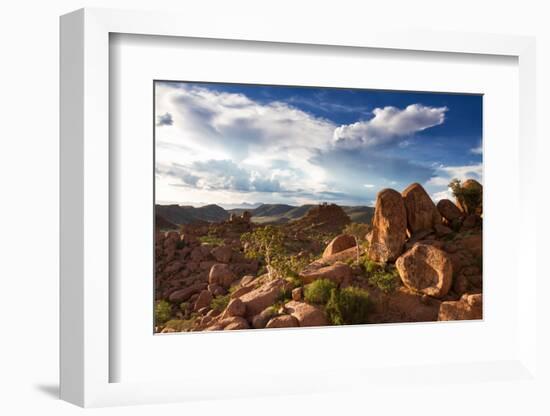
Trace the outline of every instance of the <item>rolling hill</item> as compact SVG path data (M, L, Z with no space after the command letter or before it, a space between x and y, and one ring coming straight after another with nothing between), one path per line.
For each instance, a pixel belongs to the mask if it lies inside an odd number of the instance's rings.
M218 205L213 204L200 207L174 205L156 205L156 215L174 224L186 224L203 221L210 222L217 222L229 219L230 213Z
M234 209L226 210L216 204L212 204L196 208L191 206L169 205L156 205L156 215L162 219L174 224L185 224L204 221L209 222L218 222L228 219L231 214L241 215L244 209ZM281 224L302 218L314 205L293 206L284 204L262 204L256 208L248 210L252 215L252 221L256 223L267 224ZM342 208L353 222L370 223L374 212L374 208L366 206L342 206Z

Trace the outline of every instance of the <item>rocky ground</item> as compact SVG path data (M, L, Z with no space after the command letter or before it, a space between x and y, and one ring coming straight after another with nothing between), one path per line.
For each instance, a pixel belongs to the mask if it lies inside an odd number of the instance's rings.
M316 207L300 220L279 226L285 237L285 246L293 265L282 272L273 267L266 267L264 258L250 258L240 236L260 226L253 224L247 212L223 222L189 224L176 231L156 232L155 332L174 332L298 327L364 323L414 322L445 320L482 319L482 218L481 199L472 204L471 199L441 200L436 206L420 184L412 184L401 193L390 188L378 193L373 221L365 237L358 239L342 232L351 220L337 205L323 205ZM482 194L481 185L473 180L462 183L463 189Z

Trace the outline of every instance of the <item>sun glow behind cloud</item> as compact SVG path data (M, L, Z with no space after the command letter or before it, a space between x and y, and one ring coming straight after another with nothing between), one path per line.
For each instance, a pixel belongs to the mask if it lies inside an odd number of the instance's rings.
M436 126L444 125L446 116L452 109L445 106L432 106L416 103L402 107L394 106L375 107L369 114L370 118L364 121L366 102L357 113L358 120L348 124L326 116L326 112L308 111L307 105L299 106L300 100L294 96L283 99L259 100L240 93L222 91L207 86L184 83L157 83L155 97L156 115L156 202L234 205L257 202L299 204L330 201L348 205L370 204L380 189L409 181L423 181L432 193L445 191L447 177L455 173L476 175L476 179L481 179L481 164L464 172L465 166L428 167L422 162L399 152L409 152L415 145L414 138L419 134ZM343 107L346 114L353 114L353 107L340 103L332 103L334 108ZM319 108L332 108L320 102Z

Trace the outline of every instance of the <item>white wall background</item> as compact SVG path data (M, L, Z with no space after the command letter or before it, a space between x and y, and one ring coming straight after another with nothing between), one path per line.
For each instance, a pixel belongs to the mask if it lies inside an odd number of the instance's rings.
M263 19L281 21L281 31L288 25L321 25L332 31L347 25L364 26L386 24L391 26L428 28L443 30L536 35L538 44L538 87L539 173L533 180L538 180L540 214L546 211L549 145L550 131L546 120L550 111L550 28L544 0L496 1L462 0L458 2L444 2L440 0L348 1L307 1L303 0L251 1L113 0L70 1L66 0L19 0L3 3L0 12L0 145L0 172L2 196L0 207L0 311L2 334L0 344L0 413L10 415L42 413L63 415L81 413L81 409L57 400L58 366L58 63L58 16L81 7L104 7L176 10L186 13L190 19L203 19L206 25L210 21L239 14L259 22ZM362 397L351 397L343 393L320 397L277 397L233 401L93 410L99 414L149 414L153 412L219 414L255 414L264 415L305 412L328 414L347 412L389 414L403 404L388 391L387 407L380 409L369 408L368 392ZM474 413L482 414L484 409L490 409L492 414L520 413L533 414L544 411L532 401L511 395L502 403L484 403L481 390L469 397L449 397L449 406L439 410L449 414L461 414L471 408ZM429 395L419 392L424 398L409 405L424 407L426 415L431 413ZM545 333L545 354L540 354L544 365L548 365L548 331ZM548 305L540 305L540 319L550 318ZM548 235L548 222L540 224L539 236ZM549 290L547 282L538 291ZM505 395L507 386L500 387Z

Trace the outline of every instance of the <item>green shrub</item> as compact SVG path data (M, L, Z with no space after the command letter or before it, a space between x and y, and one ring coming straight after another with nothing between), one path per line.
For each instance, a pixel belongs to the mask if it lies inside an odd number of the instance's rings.
M292 276L288 276L284 279L288 282L289 282L293 289L294 288L301 287L303 284L302 280L298 277Z
M345 259L344 262L345 263L349 266L354 266L358 264L357 259L355 258L347 258L349 259Z
M230 300L230 294L229 294L221 296L217 296L211 301L210 306L214 311L220 312L224 310L227 306Z
M280 273L286 278L297 278L299 274L307 265L313 261L313 257L309 255L300 257L292 255L292 256L281 255L281 256L274 258L272 262L272 266Z
M165 327L173 329L178 332L183 332L188 331L192 328L195 323L197 319L197 317L192 317L194 318L183 320L170 320L165 323Z
M398 276L393 272L375 272L368 278L368 282L372 285L377 287L385 293L389 293L393 291L399 285Z
M319 279L309 284L304 287L304 298L306 302L320 305L324 305L328 302L331 295L331 291L336 288L336 284L332 281L327 279Z
M221 238L211 235L205 235L207 236L202 236L198 237L199 241L203 244L207 244L215 246L220 246L224 244L224 240Z
M379 263L374 262L367 259L366 261L365 259L364 265L365 271L369 274L384 271L385 269L384 265Z
M155 321L156 325L161 325L170 319L172 312L172 307L170 303L164 300L161 300L156 303L155 308Z
M355 287L351 286L340 290L334 289L331 290L330 297L325 309L329 319L334 325L353 324L363 324L368 322L367 320L371 305L368 291Z
M275 303L284 305L285 304L291 300L292 300L292 296L291 289L286 288L282 288L279 292L276 298Z

